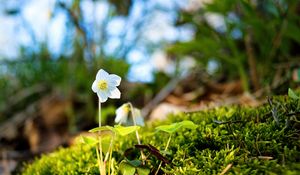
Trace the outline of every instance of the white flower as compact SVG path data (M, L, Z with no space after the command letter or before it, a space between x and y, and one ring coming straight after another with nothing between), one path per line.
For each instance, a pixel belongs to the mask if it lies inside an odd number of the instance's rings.
M130 104L129 103L125 103L116 110L116 114L115 123L122 124L126 124L128 120L129 112L131 112ZM143 126L144 126L144 119L141 114L140 110L136 108L133 108L133 114L135 118L136 125Z
M117 86L119 86L122 78L117 75L113 74L109 74L105 71L102 69L100 69L97 74L96 77L96 78L92 85L92 89L98 96L101 103L107 101L108 97L113 99L117 99L120 98L121 94Z
M127 103L125 103L116 110L116 114L115 123L126 123L127 121L130 109L130 105Z
M134 116L135 114L136 125L142 126L146 125L144 123L144 119L142 115L140 110L136 108L134 108L134 114L135 112Z

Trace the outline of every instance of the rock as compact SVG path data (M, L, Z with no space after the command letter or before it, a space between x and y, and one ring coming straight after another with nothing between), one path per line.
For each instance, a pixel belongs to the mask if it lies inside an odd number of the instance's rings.
M151 121L156 120L162 120L166 119L167 115L171 113L176 113L185 111L186 108L182 106L178 106L173 104L167 103L162 103L160 104L155 108L152 111L149 117L150 122Z

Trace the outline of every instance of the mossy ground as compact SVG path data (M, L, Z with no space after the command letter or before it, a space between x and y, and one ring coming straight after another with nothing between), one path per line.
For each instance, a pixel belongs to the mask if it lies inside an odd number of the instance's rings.
M220 174L229 164L233 164L226 174L300 174L300 100L293 100L286 97L277 97L273 99L273 106L267 104L257 108L225 107L210 110L191 113L184 113L170 116L166 121L153 123L144 128L139 132L142 137L142 144L150 144L162 151L168 139L168 134L154 132L154 127L163 124L167 124L184 120L190 120L199 125L196 130L183 129L173 135L169 148L170 154L165 156L171 161L171 164L164 165L160 174L163 174L163 170L167 174L202 174L206 175L213 174ZM99 174L96 162L96 154L94 148L81 145L77 145L70 148L63 148L53 153L43 156L32 163L24 167L23 174L87 174ZM124 159L123 154L126 149L131 148L137 143L134 134L133 134L125 138L119 138L115 148L114 156L116 161L115 166L117 172L119 162ZM154 172L160 162L152 156L147 163L148 167Z

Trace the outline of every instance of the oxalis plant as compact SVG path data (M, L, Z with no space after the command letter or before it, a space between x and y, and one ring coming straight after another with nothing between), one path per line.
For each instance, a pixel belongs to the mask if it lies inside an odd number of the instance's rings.
M190 121L184 121L167 125L159 126L155 130L165 132L169 134L169 138L166 144L164 151L160 151L150 144L146 145L141 143L140 135L138 131L144 124L143 118L139 109L135 108L130 102L124 104L116 110L115 126L101 126L101 104L107 101L108 98L117 99L121 98L121 93L117 87L121 84L121 78L117 75L108 73L101 68L97 73L96 78L92 85L92 90L98 95L98 116L99 126L90 130L89 132L94 133L96 137L88 136L81 136L83 143L93 146L96 150L97 158L97 163L100 175L113 174L117 174L114 167L116 162L112 155L114 145L117 137L119 136L123 137L134 132L137 139L137 145L133 145L140 150L140 160L130 160L126 158L119 163L119 172L123 175L147 175L151 172L150 168L146 167L145 163L150 155L152 155L161 161L159 165L153 173L158 174L159 171L163 163L170 163L165 157L167 153L173 133L182 128L196 129L197 125ZM123 125L128 124L128 119L131 115L131 122L132 126L121 126ZM151 153L147 155L142 151L146 149Z

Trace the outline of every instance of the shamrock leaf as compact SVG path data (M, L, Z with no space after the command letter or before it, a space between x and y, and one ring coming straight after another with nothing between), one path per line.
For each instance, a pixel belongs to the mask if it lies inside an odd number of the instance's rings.
M90 136L81 136L81 142L89 145L94 145L98 143L98 139L94 137Z
M125 136L129 134L138 130L139 128L140 130L140 126L130 126L126 127L119 125L115 125L114 127L114 131L118 134L122 136Z
M121 170L122 175L134 175L134 174L136 170L136 168L125 161L122 161L119 166L120 172Z
M181 122L175 123L173 123L169 125L164 125L156 127L156 130L161 131L167 132L167 133L171 134L178 130L178 129L182 128L186 128L193 129L197 128L197 125L195 124L191 121L186 120Z
M88 131L91 132L98 132L100 131L105 132L109 131L107 132L114 132L112 133L117 134L121 136L125 136L140 129L140 126L129 126L125 127L120 125L116 125L113 127L109 126L105 126L94 128Z

